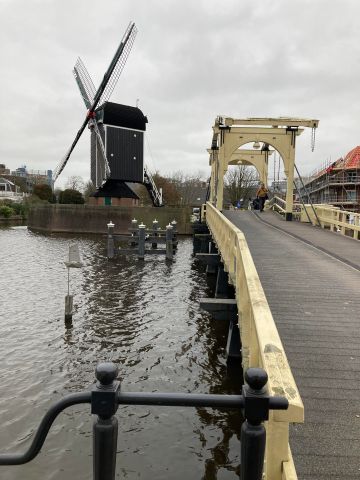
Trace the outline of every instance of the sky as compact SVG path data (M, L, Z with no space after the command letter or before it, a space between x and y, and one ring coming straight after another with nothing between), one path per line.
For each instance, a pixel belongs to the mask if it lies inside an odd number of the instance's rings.
M180 170L188 174L202 172L206 177L210 172L206 149L210 146L215 116L222 115L236 118L282 116L319 119L315 150L311 152L311 131L307 128L297 141L296 162L301 173L305 175L326 162L335 160L360 144L360 2L356 0L305 0L296 2L287 0L181 0L108 0L101 2L90 0L0 0L0 95L2 110L0 121L0 162L13 169L25 164L29 170L53 170L66 153L85 117L86 111L71 71L78 56L82 58L94 82L98 86L130 21L134 21L138 30L134 45L110 101L139 107L148 118L144 157L151 170L166 174ZM90 177L90 138L87 128L56 185L62 187L69 176L80 175L86 180ZM270 159L269 170L274 171Z

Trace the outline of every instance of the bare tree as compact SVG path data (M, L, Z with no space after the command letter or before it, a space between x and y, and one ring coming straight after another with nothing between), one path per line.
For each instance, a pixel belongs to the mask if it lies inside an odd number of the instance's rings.
M164 202L168 205L195 205L199 204L199 201L205 201L208 181L204 173L200 171L194 174L188 174L181 171L177 171L167 175L161 175L157 171L153 176L157 188L162 188ZM140 203L146 205L151 203L150 198L144 186L140 185L135 185L132 187L140 199Z
M243 202L247 202L255 193L259 179L258 173L254 167L242 165L239 165L234 168L229 168L224 178L225 193L231 204L235 205L238 200L243 199Z
M65 187L67 188L65 189L79 190L77 191L83 192L85 185L83 178L80 176L73 175L73 176L68 177Z
M187 174L181 171L177 171L169 175L168 179L175 187L179 195L180 204L185 205L191 205L196 203L197 197L204 197L207 187L207 180L204 174L200 171L194 174Z
M87 202L91 194L95 192L96 191L96 187L93 184L91 180L88 180L84 185L83 193L84 197L86 203Z
M158 189L162 188L163 198L165 205L180 205L180 196L174 184L166 177L159 174L159 172L155 172L152 176L156 186ZM138 184L131 187L140 198L140 203L144 205L152 205L151 199L146 189L143 185Z

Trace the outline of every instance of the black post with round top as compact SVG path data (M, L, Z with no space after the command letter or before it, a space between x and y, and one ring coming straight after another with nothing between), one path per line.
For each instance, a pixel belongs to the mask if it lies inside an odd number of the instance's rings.
M266 431L263 422L269 419L269 410L274 409L288 409L288 399L281 397L269 397L268 393L265 387L268 380L267 372L260 368L249 368L245 374L245 379L246 383L243 387L242 391L244 399L244 416L245 420L241 429L241 480L261 480L263 475L263 469L266 439Z
M247 383L243 388L242 395L229 395L172 393L120 392L120 382L116 380L118 373L118 368L112 363L100 363L96 368L96 376L97 382L90 391L68 395L54 404L44 416L30 446L23 454L0 454L0 465L20 465L28 462L37 456L41 449L52 424L57 416L66 408L73 405L84 403L91 403L91 413L97 416L93 425L93 480L115 480L118 423L115 414L120 404L125 405L137 405L201 407L243 409L245 421L241 431L241 480L261 480L264 460L265 442L265 430L261 422L267 420L271 409L288 409L288 402L286 398L269 396L265 388L267 381L267 375L264 370L257 368L249 368L244 376Z
M92 390L91 413L97 415L93 425L93 480L115 480L116 459L118 428L118 422L115 414L118 408L118 394L120 390L120 382L115 380L118 374L118 369L114 363L100 363L96 368L96 374L97 382Z

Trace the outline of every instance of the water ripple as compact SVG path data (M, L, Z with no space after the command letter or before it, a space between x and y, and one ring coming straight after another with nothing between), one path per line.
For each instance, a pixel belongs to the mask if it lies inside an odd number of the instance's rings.
M0 365L0 451L19 451L25 449L45 412L53 402L68 393L90 388L94 381L94 369L98 361L113 361L118 363L123 390L213 393L240 393L240 373L235 380L227 374L224 358L226 326L211 322L210 317L199 309L199 298L210 295L203 269L191 259L192 245L190 239L180 239L175 261L169 265L160 257L150 257L143 262L131 257L120 257L111 262L106 261L105 238L35 234L23 229L0 229L0 247L2 254L0 284L1 323L0 350L2 361ZM240 417L236 413L205 409L167 408L120 406L119 411L118 476L130 479L229 479L238 477ZM0 467L0 478L6 480L47 478L53 480L69 478L84 480L91 477L92 462L91 443L92 421L88 406L75 406L58 416L39 458L31 463L20 467ZM64 297L67 291L67 273L63 262L71 242L79 243L84 265L82 269L71 269L70 288L74 296L75 311L72 328L64 328Z

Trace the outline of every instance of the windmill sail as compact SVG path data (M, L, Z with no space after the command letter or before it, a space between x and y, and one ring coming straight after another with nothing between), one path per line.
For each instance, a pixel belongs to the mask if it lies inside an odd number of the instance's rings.
M71 154L75 147L90 119L94 119L96 121L94 112L103 96L108 98L113 90L129 54L129 47L128 42L130 42L130 50L132 46L137 32L135 25L132 21L128 27L120 44L108 68L98 89L95 94L91 103L91 85L87 83L88 92L85 88L85 84L83 84L87 99L91 104L87 116L84 122L78 132L66 155L54 170L54 183L65 167L69 159ZM110 84L109 88L106 87Z
M120 56L118 58L103 93L102 94L99 102L99 106L103 105L110 97L114 89L121 74L128 57L133 45L137 32L135 24L130 24L127 30L124 35L122 42L121 42L124 46Z
M96 178L95 185L97 189L109 178L110 174L110 169L108 161L106 156L106 152L103 140L103 138L98 125L94 120L93 125L93 132L95 135L95 147L94 156L96 163L95 168L96 174Z
M76 136L74 140L66 154L62 160L56 167L54 170L53 179L54 184L55 182L65 167L68 160L77 143L86 127L88 123L88 116L83 123Z
M84 64L79 57L73 69L73 73L86 107L90 109L93 102L96 91L94 84Z

